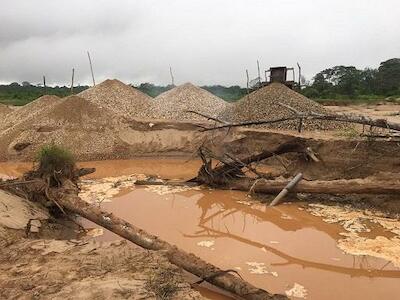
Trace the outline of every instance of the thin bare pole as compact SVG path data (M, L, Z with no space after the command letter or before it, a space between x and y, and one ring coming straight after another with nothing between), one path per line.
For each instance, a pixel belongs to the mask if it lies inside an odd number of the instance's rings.
M172 70L172 68L170 65L169 69L171 78L171 82L172 86L176 85L174 83L174 78Z
M46 82L45 75L43 75L43 85L44 91L46 94Z
M299 69L298 79L298 83L300 89L301 86L301 67L297 61L298 71Z
M71 88L71 94L73 94L74 80L74 68L72 69L72 73Z
M261 80L260 69L259 60L257 60L257 66L258 72L259 86L261 86Z
M96 85L93 71L92 63L89 51L87 51L87 53L89 61L92 78L93 84L94 87Z

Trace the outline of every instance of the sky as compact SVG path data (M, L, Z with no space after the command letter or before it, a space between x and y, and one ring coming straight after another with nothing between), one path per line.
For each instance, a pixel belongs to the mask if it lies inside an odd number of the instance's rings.
M310 80L318 71L337 65L352 65L362 69L366 67L378 67L380 62L395 57L400 57L400 0L309 0L296 1L288 0L263 1L253 0L131 0L0 0L0 83L28 81L35 84L41 82L44 74L47 84L70 85L72 69L75 68L75 83L90 84L91 80L87 51L91 54L96 82L113 77L132 84L146 82L164 85L171 82L169 69L171 65L176 84L191 82L198 85L222 84L246 86L246 68L251 78L257 78L257 60L259 60L262 72L272 66L296 67L297 62L301 64L303 74Z

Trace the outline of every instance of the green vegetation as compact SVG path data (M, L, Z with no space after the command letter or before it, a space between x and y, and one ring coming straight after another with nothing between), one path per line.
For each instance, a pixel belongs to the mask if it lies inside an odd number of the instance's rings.
M37 171L41 177L46 178L74 178L75 160L71 152L61 147L54 144L49 145L44 145L38 152L36 156L37 167Z
M240 99L244 96L245 96L247 92L247 88L242 88L239 86L233 86L227 87L219 85L215 85L211 86L202 86L202 88L219 97L229 102L232 102Z
M21 85L15 82L8 85L0 85L0 102L9 105L15 105L19 106L24 105L44 95L56 95L61 97L70 96L71 92L70 88L65 86L47 87L35 86L23 81ZM74 94L78 93L88 88L88 86L79 86L74 88Z
M310 98L320 99L321 102L325 102L324 99L331 99L338 100L337 102L345 101L356 102L367 102L369 103L384 99L389 100L394 100L400 97L400 58L394 58L380 63L379 69L372 69L368 68L363 70L359 70L353 66L337 66L323 70L315 75L311 84L302 89L301 93Z
M143 83L138 86L135 87L144 93L154 98L155 97L156 97L160 94L171 89L175 87L174 85L160 86L155 85L150 83Z

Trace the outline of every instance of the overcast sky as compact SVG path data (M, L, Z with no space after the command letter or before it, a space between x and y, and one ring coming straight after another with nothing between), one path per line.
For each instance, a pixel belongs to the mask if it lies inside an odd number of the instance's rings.
M260 60L262 70L279 65L296 66L296 62L300 63L308 79L324 68L339 65L353 65L360 68L377 67L381 61L394 57L400 57L400 1L396 0L262 0L198 0L144 0L140 1L130 0L0 0L0 82L27 81L37 84L45 74L48 83L69 84L72 68L76 69L76 83L90 83L90 72L86 51L91 52L96 80L100 81L106 78L117 78L128 83L152 82L158 84L170 83L169 66L173 68L176 84L189 81L199 85L208 84L246 85L245 68L249 69L251 78L257 77L256 59Z

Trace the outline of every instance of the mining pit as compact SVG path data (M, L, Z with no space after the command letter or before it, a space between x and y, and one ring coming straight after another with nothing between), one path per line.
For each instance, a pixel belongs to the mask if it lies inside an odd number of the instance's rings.
M221 122L203 120L198 115L192 119L187 111L191 103L182 103L178 113L188 114L179 120L171 106L171 97L185 97L185 88L189 99L206 101L210 95L189 83L160 97L160 104L149 99L117 81L107 81L80 95L51 100L51 104L32 106L18 115L18 110L12 110L0 124L0 247L0 298L11 299L266 299L395 299L400 292L400 243L399 198L400 138L392 129L358 124L311 120L301 125L304 130L296 130L297 121L284 122L277 126L241 126L207 130L214 126L270 117L277 108L261 110L263 102L294 94L285 87L268 87L244 99L235 107L220 104L213 96L202 113ZM53 173L47 182L28 172L36 168L35 157L42 146L50 143L63 146L71 151L83 173L51 184L58 175ZM398 107L394 105L370 107L320 107L315 103L310 107L319 113L336 112L359 113L375 121L388 116L391 127L399 122ZM276 207L268 205L293 177L301 172L302 180ZM310 100L296 94L285 105L306 105ZM81 207L68 206L68 197L84 203ZM136 97L140 98L140 110L132 110ZM102 94L111 101L101 108ZM248 102L253 100L257 106L250 111ZM131 110L123 117L124 108ZM211 111L216 102L219 109ZM76 109L70 115L64 111ZM208 262L206 270L199 268ZM276 191L270 188L276 182Z

